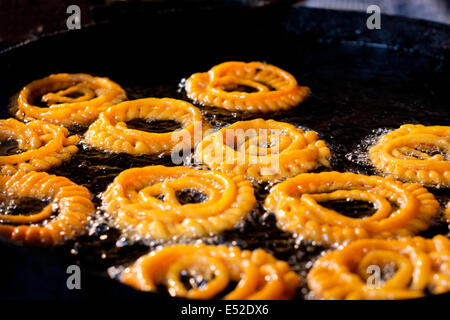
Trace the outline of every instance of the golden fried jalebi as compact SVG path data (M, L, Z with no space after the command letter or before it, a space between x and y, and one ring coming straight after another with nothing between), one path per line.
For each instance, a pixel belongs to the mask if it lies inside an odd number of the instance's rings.
M16 241L36 245L52 245L59 244L68 239L76 237L83 233L88 221L88 217L94 213L94 206L90 198L90 193L87 189L72 182L66 178L35 171L27 173L20 171L11 176L0 175L0 192L5 198L16 199L32 198L50 202L42 211L29 215L14 215L0 214L0 236ZM56 217L51 217L56 213Z
M376 168L382 172L393 175L398 179L429 185L438 186L450 186L450 126L428 126L407 124L402 126L398 129L390 132L380 138L376 145L369 149L369 153L370 159Z
M175 245L166 247L143 256L121 274L121 281L142 291L156 291L159 285L165 285L170 295L192 299L213 299L219 295L233 282L237 282L236 287L222 298L229 300L269 300L293 298L300 281L298 275L291 271L287 263L276 259L271 255L260 249L253 251L241 250L237 247L228 247L224 245L210 246L198 244L199 245ZM195 284L189 289L183 284L182 277L183 273L205 282L199 285Z
M433 195L420 185L398 182L392 177L386 178L349 173L329 172L312 174L302 174L281 183L273 187L265 202L265 209L275 213L280 227L284 230L292 232L303 239L326 244L343 243L363 238L391 238L403 236L412 236L429 227L430 221L439 211L439 204L435 199ZM320 203L335 200L353 200L371 202L377 211L372 216L361 218L351 218L320 205Z
M307 98L310 92L308 87L299 86L295 78L287 72L275 66L258 62L243 63L245 62L226 62L215 66L207 72L194 74L186 80L185 86L188 97L193 100L207 106L223 108L232 111L269 112L280 110L286 110L294 107ZM245 92L239 91L239 87L251 87L255 92Z
M242 175L258 180L266 181L289 177L313 170L321 165L329 166L330 151L323 140L319 140L316 132L312 131L305 132L290 124L271 120L256 119L254 120L237 122L206 137L197 147L195 153L195 160L207 164L210 168Z
M100 112L110 106L127 99L123 89L116 83L106 78L96 77L86 74L70 74L62 73L60 74L53 74L45 78L33 81L22 89L19 95L17 103L18 107L16 114L17 117L24 120L43 120L52 123L65 126L82 125L87 125L97 118ZM42 108L35 105L35 101L40 98L48 107Z
M195 107L189 103L180 100L165 98L166 99L148 98L124 102L117 105L100 114L99 119L91 125L85 135L85 139L86 143L96 148L110 152L121 153L121 152L135 155L165 153L172 151L185 148L193 149L196 136L200 139L209 127L208 123L202 119L201 112ZM132 129L127 128L126 122L138 118L148 121L155 120L174 120L180 123L183 128L180 130L164 133L155 133Z
M70 159L79 149L75 146L80 139L76 136L70 136L67 129L38 120L25 124L12 118L4 120L0 120L0 140L4 141L12 138L17 140L18 148L21 152L16 154L0 156L0 166L2 174L12 174L19 170L28 172L31 171L44 171L59 166L62 162Z
M229 175L220 172L198 170L182 167L148 166L149 167L128 169L119 174L103 195L103 206L106 212L114 217L119 228L133 232L143 238L157 238L162 239L174 236L196 237L216 233L232 228L246 216L252 209L256 202L252 185L241 176ZM207 198L201 203L180 203L177 194L186 190L198 192Z
M430 240L419 237L411 238L403 238L398 240L364 239L356 241L339 250L330 252L318 260L308 274L308 286L316 297L322 299L404 299L422 297L428 292L438 294L450 291L450 240L444 236L439 235Z

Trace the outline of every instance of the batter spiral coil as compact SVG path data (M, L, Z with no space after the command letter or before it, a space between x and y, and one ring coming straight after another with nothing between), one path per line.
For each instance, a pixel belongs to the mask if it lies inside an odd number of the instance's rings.
M205 137L201 143L197 145L194 157L196 161L205 163L212 169L243 175L253 179L265 181L285 178L313 170L321 165L329 167L330 151L323 140L319 140L317 134L313 131L305 132L290 124L271 120L256 119L249 121L241 121L233 124Z
M390 132L380 138L376 145L369 149L369 153L370 159L376 168L382 172L393 175L398 179L429 185L440 186L450 186L450 127L446 126L428 126L407 124L402 126L398 129ZM432 155L428 154L427 151L440 151L444 154L438 153Z
M404 236L412 236L429 227L430 221L439 211L439 203L435 200L434 196L419 184L400 183L391 177L386 178L349 173L328 172L313 174L302 174L287 180L273 187L265 202L265 209L275 213L280 227L284 230L292 232L303 239L325 244L339 244L363 238L390 238ZM374 205L376 211L372 216L364 218L354 218L346 216L318 204L331 200L354 200L370 202Z
M275 66L258 62L243 63L245 62L226 62L215 66L206 73L196 73L186 80L185 86L188 97L193 100L207 106L223 108L232 111L269 112L290 109L306 99L310 92L308 87L298 86L296 79L289 73ZM246 86L252 88L258 92L240 92L236 88L240 86ZM227 87L232 91L226 91Z
M110 106L127 99L123 89L116 83L106 78L94 77L87 74L72 74L62 73L60 74L53 74L47 77L32 82L23 88L19 94L17 105L18 109L16 115L19 119L26 120L43 120L55 124L67 126L80 125L87 125L97 118L100 112ZM49 106L41 108L34 103L39 98Z
M125 231L130 231L146 239L153 238L164 239L175 236L197 237L216 233L232 228L246 216L253 208L256 202L252 185L241 176L229 175L220 172L198 170L182 167L147 166L149 167L128 169L120 173L102 196L104 210L113 216L119 228ZM177 197L177 193L185 190L194 190L207 196L204 202L181 204Z
M288 299L293 297L300 281L298 275L291 271L287 263L277 260L271 255L260 249L252 252L247 250L243 251L236 247L200 245L179 245L169 246L141 257L121 274L121 281L142 291L156 291L158 286L164 284L172 296L194 299L211 299L217 297L232 281L237 282L236 288L223 297L228 300L246 299L251 300L261 300ZM198 277L202 277L207 283L195 288L188 289L182 282L181 277L182 272Z
M0 166L2 174L12 174L19 170L27 172L32 171L44 171L60 165L64 161L68 161L78 150L76 144L80 141L77 136L69 136L68 129L37 120L26 124L11 118L4 120L0 120L0 140L4 141L12 138L18 141L18 147L22 152L17 154L0 156Z
M189 103L180 100L165 98L163 99L151 98L123 102L115 106L100 114L99 119L91 125L85 135L85 142L90 145L98 149L110 152L121 153L121 152L136 155L166 153L187 148L190 150L194 145L196 137L199 136L200 139L209 127L206 121L203 120L201 113L198 109ZM146 120L174 120L179 121L183 129L166 133L155 133L132 129L127 128L126 122L138 118Z
M356 241L339 250L328 253L316 262L307 277L308 285L316 297L323 299L404 299L422 297L428 291L434 294L438 294L450 291L450 240L439 234L432 239L425 239L420 237L410 238L404 238L397 240L365 239ZM381 279L381 270L387 267L394 268L393 275L387 279Z
M66 240L79 236L84 232L88 219L94 212L94 206L90 199L91 195L87 189L72 182L66 178L35 171L27 173L20 171L11 176L0 175L0 192L4 197L13 199L32 198L51 202L41 211L30 215L0 215L0 236L16 241L34 245L54 245L59 244ZM57 209L57 217L51 217ZM36 224L45 222L41 225Z

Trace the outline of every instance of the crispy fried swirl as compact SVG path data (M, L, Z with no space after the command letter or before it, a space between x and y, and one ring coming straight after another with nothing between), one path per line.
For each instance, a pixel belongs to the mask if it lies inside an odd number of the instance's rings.
M0 236L16 241L34 245L55 245L67 240L81 235L84 231L88 221L88 217L94 213L94 206L90 199L91 195L87 189L72 182L66 178L35 171L27 173L20 171L11 176L0 175L0 191L3 197L14 199L33 198L49 202L42 211L28 215L14 215L0 214Z
M407 124L402 126L398 129L390 132L380 138L378 142L369 151L370 159L376 168L382 172L393 175L398 179L429 185L438 186L450 186L450 126L428 126Z
M271 255L260 249L253 251L242 251L237 247L199 245L175 245L166 247L143 256L121 274L121 281L142 291L156 291L159 285L165 285L170 295L192 299L211 299L218 296L233 282L237 282L236 287L223 298L229 300L263 300L288 299L293 297L300 281L298 275L291 271L287 263L276 259ZM182 279L183 273L196 279L200 279L205 283L198 285L193 283L192 288L187 288Z
M174 236L196 237L216 233L232 228L250 212L256 203L252 185L241 176L229 175L220 172L198 170L182 167L149 166L142 168L127 169L118 175L103 196L103 206L106 212L114 217L119 228L138 234L142 238L157 238L162 239ZM204 195L206 199L199 203L181 203L176 194L187 190L194 191Z
M410 238L403 238L398 240L364 239L356 241L339 250L330 252L317 261L309 273L307 278L309 287L315 296L322 299L404 299L422 297L428 291L434 294L438 294L450 291L450 240L439 234L432 239L425 239L420 237ZM391 270L391 272L383 272L383 270Z
M275 66L258 62L252 62L248 63L240 62L226 62L215 66L207 72L194 74L186 80L185 86L188 97L206 106L223 108L231 111L270 112L280 110L286 110L294 107L307 98L311 89L307 87L298 86L296 79L289 73ZM248 87L257 92L247 92L239 91L239 87Z
M310 174L302 174L281 183L273 187L265 202L265 209L275 213L280 227L284 230L292 232L301 238L325 244L343 243L363 238L387 238L403 236L412 236L429 227L430 221L439 211L439 203L435 200L434 196L419 184L400 183L391 177L386 178L349 173L329 172ZM352 218L320 205L321 202L326 202L331 200L358 200L372 203L376 211L372 216L361 218Z
M290 124L271 120L256 119L254 120L237 122L206 137L197 147L195 153L195 160L206 164L211 168L226 172L233 172L253 179L266 181L289 177L313 170L321 165L329 166L330 151L323 140L319 140L316 132L312 131L305 132Z
M117 105L100 114L99 119L91 125L85 135L85 139L86 143L98 149L118 153L126 153L135 155L165 153L185 148L193 148L197 135L201 138L208 128L207 122L202 119L201 112L195 107L189 103L180 100L165 98L166 99L149 98L123 102ZM128 128L126 122L139 118L147 121L158 120L174 120L180 123L183 128L180 130L164 133L147 132Z
M53 74L47 77L32 82L23 88L19 95L17 103L18 107L16 114L17 117L24 120L43 120L55 124L67 126L80 125L87 125L97 118L100 112L110 106L127 99L123 89L116 83L106 78L94 77L87 74L72 74L62 73L60 74ZM42 108L36 105L35 101L40 98L47 106Z
M78 151L76 145L80 139L76 136L70 136L67 129L38 120L30 122L26 124L11 118L4 120L0 120L0 140L5 141L12 138L16 140L18 144L18 148L21 152L16 154L0 156L0 166L2 174L12 174L19 170L28 172L31 171L44 171L59 166L62 162L70 159L72 155Z

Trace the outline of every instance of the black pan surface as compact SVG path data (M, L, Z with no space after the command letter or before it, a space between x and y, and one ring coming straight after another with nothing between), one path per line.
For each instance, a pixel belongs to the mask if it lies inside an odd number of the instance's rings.
M382 30L368 30L365 26L367 16L361 13L299 8L260 9L251 11L193 11L146 15L142 13L73 31L51 35L0 53L0 115L7 118L11 97L30 81L58 72L82 72L109 77L124 87L130 99L145 97L171 97L188 100L179 86L181 80L194 72L205 71L215 64L228 60L264 61L278 66L292 73L300 84L309 86L313 92L311 98L292 111L261 116L287 122L317 131L333 151L333 170L373 174L374 170L360 159L361 152L367 147L365 141L381 129L392 129L406 123L419 123L427 125L450 125L449 109L450 95L450 26L396 17L382 16ZM114 297L140 299L164 299L167 295L139 292L110 279L106 272L108 268L129 263L152 247L140 243L116 247L120 233L101 221L91 228L92 233L59 248L47 249L27 248L0 239L0 255L9 259L0 264L0 271L11 276L0 282L0 298L69 298ZM303 277L322 248L308 244L296 244L290 235L276 229L274 217L259 206L245 222L234 230L205 240L209 243L228 243L251 249L262 247L288 262ZM67 176L75 182L87 186L96 197L122 169L151 164L171 165L170 160L150 157L110 156L91 150L82 150L68 163L50 171L55 174ZM203 108L206 119L218 127L243 119L254 119L256 115L238 114ZM66 267L74 262L80 264L83 271L82 291L68 290L66 286ZM430 237L437 233L448 234L448 226L437 219L423 236ZM450 199L449 189L431 190L443 204ZM256 187L260 204L267 193L268 186ZM298 298L303 299L308 289L299 290ZM76 128L75 132L82 133L85 128Z

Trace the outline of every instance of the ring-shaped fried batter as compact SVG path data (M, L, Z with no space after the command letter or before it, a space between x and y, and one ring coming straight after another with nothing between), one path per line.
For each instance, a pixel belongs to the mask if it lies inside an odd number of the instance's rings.
M14 241L21 242L32 245L46 246L60 244L66 240L71 239L83 234L88 222L88 218L95 212L90 193L87 189L72 182L67 178L34 171L27 173L19 171L13 175L0 175L0 193L6 198L15 199L32 198L50 202L40 212L29 215L0 215L0 236L8 238ZM50 217L57 211L56 217Z
M197 237L217 233L232 228L244 218L253 208L256 202L252 185L243 176L230 175L215 171L206 171L180 167L148 166L148 167L128 169L120 173L108 187L102 197L104 211L113 216L118 227L123 230L135 234L144 239L165 239L175 236ZM178 200L177 193L186 190L193 190L207 196L205 201L198 203L182 203Z
M444 236L438 235L431 239L425 239L421 237L409 238L404 238L397 240L371 239L362 239L347 245L342 249L330 252L317 260L307 276L308 286L316 297L322 299L366 299L370 300L381 299L407 299L421 297L427 293L438 294L450 291L450 240ZM382 271L386 268L394 271L388 279L383 279Z
M253 251L241 250L237 247L229 247L224 245L214 246L209 246L201 244L193 245L180 245L166 246L160 250L154 251L141 257L130 267L124 270L120 277L122 282L143 291L156 291L159 285L165 285L170 295L178 297L193 299L212 299L218 296L232 282L237 282L236 287L222 298L229 300L263 300L292 299L300 282L298 275L290 269L287 263L276 259L271 255L260 249ZM183 273L197 278L201 276L205 283L197 287L187 289L181 279Z
M287 180L273 187L265 201L265 210L275 213L279 225L283 230L291 232L302 239L329 245L334 244L340 244L363 238L392 238L404 236L412 236L428 228L431 220L439 212L439 204L432 194L419 184L404 183L397 181L392 177L384 178L377 176L367 176L353 173L323 172L322 173L302 174ZM363 218L352 218L320 205L320 202L326 202L331 200L357 200L371 202L377 211L374 215Z
M390 132L381 137L377 143L369 151L369 157L375 167L383 173L394 175L398 179L413 182L417 182L425 185L450 187L450 126L428 126L407 124L402 126L398 129Z
M330 150L323 140L319 140L316 131L304 131L290 124L271 120L256 119L249 121L239 121L212 134L207 136L197 145L194 156L196 161L204 163L212 169L242 175L260 181L266 181L282 179L313 170L321 165L329 167Z
M125 91L116 83L106 78L98 77L94 77L88 74L73 74L62 73L58 74L53 74L42 79L36 80L25 86L19 94L17 102L17 109L16 116L20 119L28 121L31 120L43 120L55 124L67 126L81 125L85 125L89 124L97 118L100 113L110 106L118 103L126 99ZM42 108L36 105L35 102L38 98L49 106Z
M188 97L193 100L207 106L223 108L232 111L263 112L271 112L281 110L286 110L296 106L308 97L310 91L309 87L299 86L295 78L287 72L275 66L259 62L252 62L248 63L231 61L216 65L207 72L194 74L186 80L185 86ZM253 88L256 92L244 92L237 90L241 86L245 86Z
M12 138L16 140L18 144L18 148L21 152L16 154L0 156L0 166L1 174L13 174L18 170L27 172L32 171L45 171L51 168L59 166L64 161L68 161L79 149L75 146L79 141L79 137L75 135L69 136L68 130L62 127L37 120L25 124L12 118L4 120L0 120L0 140L5 141Z
M135 155L168 153L186 148L192 149L196 139L200 139L209 127L207 121L203 120L201 113L198 109L189 103L179 100L166 98L162 99L152 98L145 98L121 103L110 108L106 111L100 114L99 119L93 123L85 134L85 142L90 145L98 149L110 152L121 153L126 153ZM183 129L165 133L147 132L128 128L126 122L138 118L148 121L155 120L173 120L178 121L181 125Z

